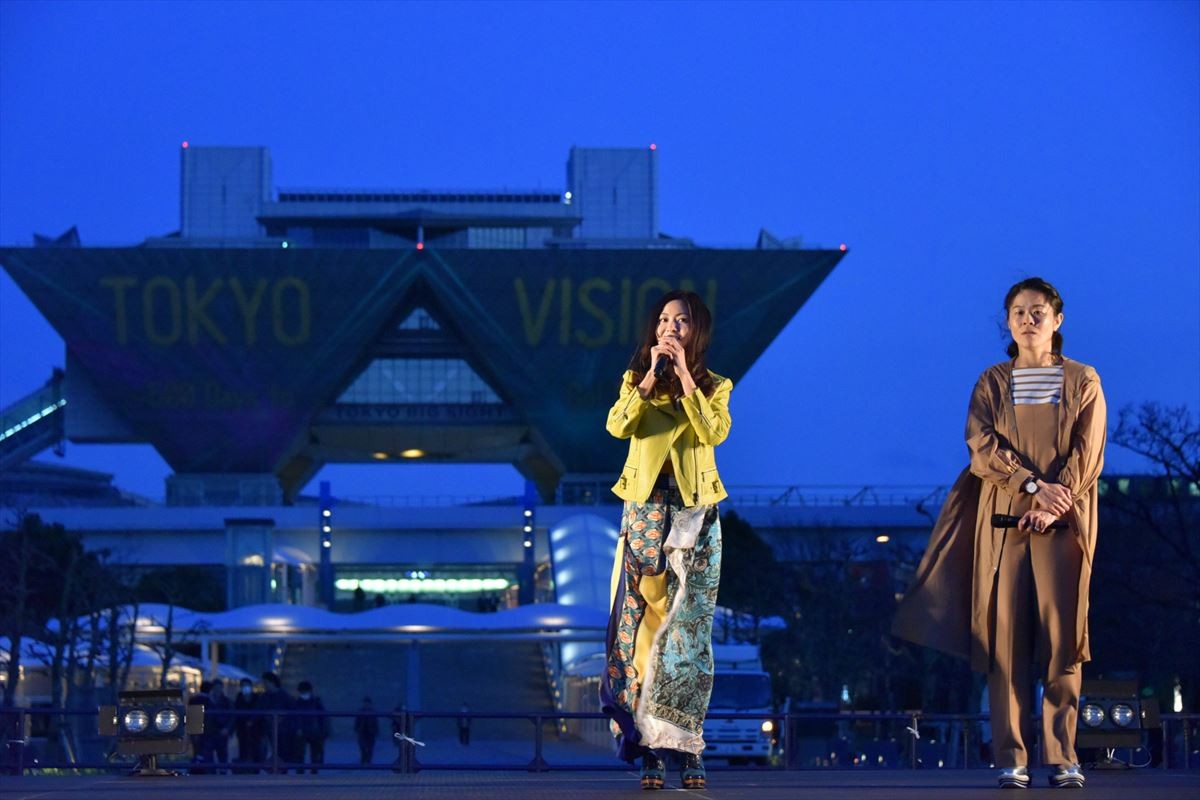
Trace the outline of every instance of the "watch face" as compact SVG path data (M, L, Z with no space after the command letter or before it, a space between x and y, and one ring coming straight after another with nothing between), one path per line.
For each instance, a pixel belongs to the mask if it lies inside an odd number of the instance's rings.
M1038 488L1036 481L1037 480L1031 479L1025 483L1024 488L1025 492L1030 494L1034 494L1037 492Z

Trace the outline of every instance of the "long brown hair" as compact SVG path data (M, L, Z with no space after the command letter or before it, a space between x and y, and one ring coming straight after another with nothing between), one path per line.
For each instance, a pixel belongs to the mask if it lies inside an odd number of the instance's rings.
M709 310L699 295L690 291L675 290L664 294L651 309L646 321L640 342L631 359L629 368L634 373L633 384L637 385L653 367L649 351L657 344L657 327L659 318L666 305L675 300L680 300L687 306L690 325L690 334L685 346L685 357L696 386L707 396L712 396L716 387L706 365L706 352L710 344L712 332L712 318ZM682 397L683 389L674 369L670 369L658 386L667 390L673 399Z

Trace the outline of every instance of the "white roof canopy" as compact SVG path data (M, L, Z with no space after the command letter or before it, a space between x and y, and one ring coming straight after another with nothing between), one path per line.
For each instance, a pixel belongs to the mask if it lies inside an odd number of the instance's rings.
M157 604L145 604L137 607L137 640L143 642L164 641L169 610L171 614L171 638L175 641L221 642L338 641L402 641L460 639L493 639L549 641L602 641L607 625L607 614L595 609L557 604L533 604L490 613L474 613L437 605L412 603L390 605L352 613L337 613L314 607L282 604L265 604L241 607L223 612L199 612ZM134 607L125 607L123 615L127 620Z

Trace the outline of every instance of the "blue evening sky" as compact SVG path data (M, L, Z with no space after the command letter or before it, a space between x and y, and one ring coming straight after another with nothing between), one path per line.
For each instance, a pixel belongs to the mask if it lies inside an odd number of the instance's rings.
M131 244L178 228L179 142L271 148L277 186L563 188L570 146L659 146L662 230L707 244L751 246L760 228L826 247L847 243L851 252L734 390L732 435L718 455L727 484L948 484L965 461L962 433L968 393L981 369L1002 358L998 308L1008 285L1030 274L1056 282L1066 299L1066 354L1098 367L1112 410L1148 399L1200 409L1200 5L1195 2L943 3L190 3L26 2L0 1L0 244L23 244L77 224L85 245ZM64 359L62 341L8 278L0 272L0 406L38 387ZM401 466L326 467L336 494L520 491L518 474L509 466ZM167 467L149 446L68 446L65 463L113 472L122 487L161 498ZM1114 448L1109 467L1129 471L1144 465Z

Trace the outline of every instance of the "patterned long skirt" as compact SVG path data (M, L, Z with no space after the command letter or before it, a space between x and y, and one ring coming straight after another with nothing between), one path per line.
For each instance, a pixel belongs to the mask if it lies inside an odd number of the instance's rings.
M716 505L685 508L676 489L657 489L645 503L625 502L613 579L613 600L606 640L607 665L600 684L600 703L618 743L618 755L630 763L650 749L667 749L699 754L704 751L703 726L713 683L712 626L719 581L721 553L720 522Z

